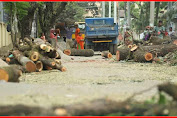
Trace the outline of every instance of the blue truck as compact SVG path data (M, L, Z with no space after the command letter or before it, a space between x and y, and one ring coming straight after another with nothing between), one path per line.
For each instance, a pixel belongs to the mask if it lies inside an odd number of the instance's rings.
M114 23L114 18L86 18L85 21L85 48L88 49L92 49L96 51L100 51L109 50L112 54L116 54L117 48L118 39L117 41L118 35L118 24L116 23Z

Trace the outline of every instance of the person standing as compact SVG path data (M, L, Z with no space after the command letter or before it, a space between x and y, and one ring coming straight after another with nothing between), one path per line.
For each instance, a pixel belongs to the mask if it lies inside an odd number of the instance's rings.
M169 29L168 35L169 33L170 37L174 32L171 26Z
M40 38L44 41L46 42L45 36L43 32Z
M164 39L163 38L165 34L165 27L163 26L163 22L160 20L158 24L159 25L155 27L154 32L155 30L155 35L159 37L160 39Z
M77 49L84 49L84 40L81 33L79 31L77 38L76 37L77 45Z
M77 41L76 41L78 34L79 36L80 30L78 27L78 24L75 24L75 29L76 27L75 34L75 38L74 47L76 47Z
M70 28L65 28L66 32L67 30L66 39L66 48L68 49L72 48L72 36L73 28L69 27Z

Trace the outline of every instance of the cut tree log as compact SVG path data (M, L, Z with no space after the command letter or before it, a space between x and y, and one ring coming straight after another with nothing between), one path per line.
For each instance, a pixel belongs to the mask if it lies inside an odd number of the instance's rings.
M22 51L22 52L31 50L31 46L27 45L18 45L18 50Z
M40 61L38 61L34 64L36 64L36 70L37 72L41 72L43 69L43 63Z
M45 70L52 70L54 68L44 65L43 68Z
M165 43L166 44L170 42L171 40L172 39L168 36L166 36L162 39L160 39L160 38L156 36L152 36L149 40L149 43L152 43L154 45L159 45Z
M6 66L4 67L0 67L0 80L4 80L8 82L19 82L19 78L22 74L22 71L17 68L17 66Z
M62 65L61 64L61 60L59 60L55 59L56 64Z
M103 51L101 55L104 57L109 59L112 58L112 54L108 51Z
M57 59L61 59L61 57L59 53L57 51L56 54L55 58Z
M157 55L157 57L162 56L162 57L169 53L169 52L173 52L177 50L177 45L171 44L162 44L164 45L159 45L145 46L139 46L139 49L145 51L145 52L149 52L153 54L153 55Z
M39 57L39 59L43 64L46 68L46 66L53 68L55 65L56 64L54 60L47 57L43 57L41 54Z
M56 64L54 67L54 69L57 69L61 71L61 72L65 72L66 70L66 68L59 64Z
M124 47L118 48L116 54L116 59L117 61L124 60L125 60L129 59L131 54L129 53L131 53L129 48L125 46Z
M138 50L133 53L134 55L134 61L139 62L148 62L152 60L153 58L153 57L152 53L147 52L139 50Z
M93 56L94 55L94 51L91 49L66 49L65 51L64 49L64 54L65 54L69 56L87 56L85 57Z
M25 67L23 68L25 68L27 72L35 72L36 71L36 67L35 63L28 58L22 55L18 50L15 50L12 52L16 60L23 66Z
M52 47L56 48L57 43L56 40L57 39L51 38L49 40L48 38L48 42L52 45Z
M30 51L26 51L24 52L25 56L26 56L33 61L38 61L39 57L39 53L36 51L32 51L34 50Z

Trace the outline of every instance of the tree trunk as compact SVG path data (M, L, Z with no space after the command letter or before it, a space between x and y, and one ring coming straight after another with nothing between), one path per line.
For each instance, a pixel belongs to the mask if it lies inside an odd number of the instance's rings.
M20 64L23 65L27 72L35 72L36 70L36 66L33 61L32 61L28 58L24 56L17 50L16 50L12 52L15 58L16 59L17 59Z
M156 2L156 6L157 6L156 10L155 23L156 27L158 24L158 17L160 5L160 2Z
M30 2L31 7L29 7L27 16L26 16L20 21L22 25L20 26L22 26L21 30L22 28L21 34L21 38L24 39L24 37L28 37L29 38L31 34L32 27L33 17L34 19L34 14L36 10L37 6L38 8L38 3L34 2Z
M103 56L101 57L110 58L108 59L112 58L112 54L108 51L103 51L101 55Z
M4 67L0 67L0 80L4 80L8 82L19 82L19 79L18 78L22 75L22 71L20 70L15 66L8 66Z
M94 55L94 51L91 49L82 49L84 50L80 49L76 50L78 49L66 49L65 51L64 49L64 54L68 55L69 56L87 56L85 57L93 56Z
M151 53L139 50L138 50L133 53L134 57L134 61L139 62L148 62L152 60L153 59L153 55Z
M118 61L122 60L126 60L130 58L131 54L130 49L129 48L125 46L125 47L118 48L116 54L116 60Z

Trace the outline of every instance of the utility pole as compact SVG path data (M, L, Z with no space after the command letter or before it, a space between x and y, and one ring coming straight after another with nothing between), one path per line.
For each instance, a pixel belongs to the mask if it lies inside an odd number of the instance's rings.
M109 18L111 18L111 2L109 2Z
M114 23L117 23L117 8L115 0L114 3Z
M154 25L154 14L155 6L155 2L153 1L154 2L150 2L150 26L153 27Z
M131 21L130 10L130 2L127 2L127 21L129 29L131 25Z
M105 2L102 2L102 16L104 19L105 15Z

